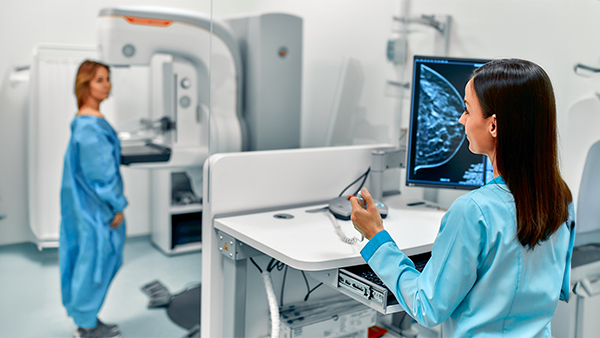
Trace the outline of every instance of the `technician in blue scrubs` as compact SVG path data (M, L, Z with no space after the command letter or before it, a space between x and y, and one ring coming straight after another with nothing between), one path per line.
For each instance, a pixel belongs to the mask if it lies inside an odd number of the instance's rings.
M353 208L352 218L355 228L370 240L360 252L363 257L395 295L406 312L421 324L428 327L442 324L443 337L551 337L551 321L559 300L568 301L571 255L574 238L572 196L559 171L555 101L551 82L544 70L534 63L522 60L509 59L489 62L476 70L466 87L465 102L466 108L459 121L464 126L472 153L487 155L493 164L495 178L483 187L458 198L443 217L438 235L433 245L431 258L421 273L416 270L411 260L401 252L384 227L371 196L365 189L362 193L369 209L363 209L354 197L351 201Z
M109 96L111 88L109 68L105 65L91 61L86 61L81 64L76 77L75 89L79 110L71 124L71 136L65 156L61 192L61 222L59 255L60 263L62 298L64 305L78 327L75 337L120 337L120 333L116 325L103 324L97 317L105 298L110 284L122 264L123 250L126 236L123 210L128 203L123 194L123 184L119 169L121 152L120 144L117 134L99 111L99 104Z

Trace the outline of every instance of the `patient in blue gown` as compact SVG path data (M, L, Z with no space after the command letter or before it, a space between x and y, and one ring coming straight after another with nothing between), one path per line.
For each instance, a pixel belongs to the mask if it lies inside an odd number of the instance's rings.
M98 319L98 314L114 277L121 266L126 233L123 209L129 204L123 194L123 183L120 172L121 147L117 134L99 111L99 104L109 96L111 88L109 68L105 65L91 61L85 61L80 65L75 82L75 92L79 109L70 126L71 135L65 155L60 196L61 202L61 221L59 254L61 278L62 300L68 314L78 327L75 337L120 337L120 332L117 326L103 323Z

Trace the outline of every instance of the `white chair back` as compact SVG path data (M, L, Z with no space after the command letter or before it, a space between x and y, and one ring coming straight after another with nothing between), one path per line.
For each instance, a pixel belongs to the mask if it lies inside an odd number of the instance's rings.
M600 141L596 141L590 148L588 152L583 172L579 190L576 215L576 224L577 233L589 232L591 231L600 230Z

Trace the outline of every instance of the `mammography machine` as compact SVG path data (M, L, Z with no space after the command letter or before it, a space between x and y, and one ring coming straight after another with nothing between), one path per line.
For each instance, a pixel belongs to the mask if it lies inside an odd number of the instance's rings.
M194 12L147 8L109 8L101 10L98 19L98 36L101 60L112 66L150 65L152 73L151 118L161 121L160 130L166 134L155 142L172 150L169 160L161 159L153 160L151 155L159 151L151 150L148 157L140 162L162 162L163 167L185 167L202 165L207 157L209 144L213 153L247 150L263 150L299 147L299 108L301 69L301 19L285 14L269 14L232 18L226 21L208 18ZM209 105L211 111L209 131L208 114ZM270 99L266 100L260 96L269 94ZM245 93L247 102L242 101ZM245 62L247 71L242 67ZM131 164L139 163L134 159Z
M147 68L148 104L145 116L127 129L117 128L122 144L122 163L132 168L150 169L150 222L153 242L166 253L174 253L201 248L202 166L210 153L296 148L300 146L301 79L302 69L302 19L293 15L274 13L239 16L221 20L193 12L163 8L131 7L114 7L101 10L97 19L97 58L112 67L114 75L123 69ZM45 220L51 229L33 232L57 239L60 219L44 216L44 210L33 207L31 220ZM49 200L39 191L55 194L57 183L43 178L30 188L37 194L29 194L37 200ZM128 107L115 106L116 114L129 114ZM52 165L59 173L62 161L59 155ZM48 156L40 152L35 152L44 161ZM85 58L95 58L89 48ZM64 151L62 144L54 146Z
M152 171L154 204L152 208L153 240L163 251L170 253L199 248L201 237L201 166L211 153L300 147L301 32L301 19L283 14L268 14L249 17L239 17L224 21L209 18L194 13L161 9L133 8L109 8L101 11L98 20L98 32L101 60L113 66L126 66L140 64L151 65L151 126L159 122L159 134L151 140L123 147L123 163L161 169ZM182 183L188 197L178 198L181 192L173 192ZM187 173L192 184L185 184Z

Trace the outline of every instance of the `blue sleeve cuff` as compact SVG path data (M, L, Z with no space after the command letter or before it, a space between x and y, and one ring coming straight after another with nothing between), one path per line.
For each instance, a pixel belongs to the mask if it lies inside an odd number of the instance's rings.
M394 242L389 233L385 230L378 233L373 237L371 239L363 248L360 253L365 261L368 262L380 246L387 242Z
M123 212L128 203L127 199L122 195L120 197L116 198L116 199L113 203L113 205L111 205L113 209L113 212L117 213L118 212Z

